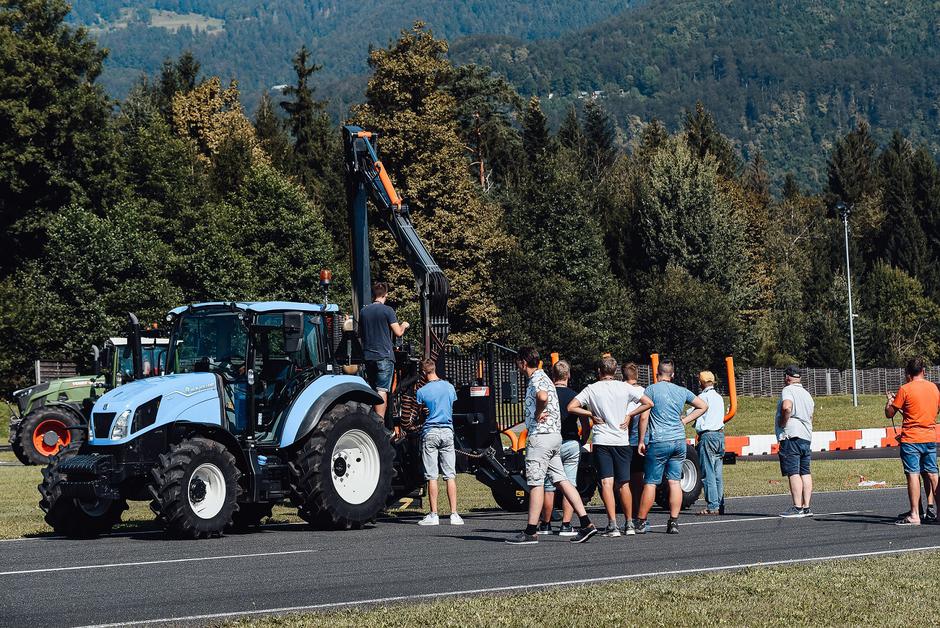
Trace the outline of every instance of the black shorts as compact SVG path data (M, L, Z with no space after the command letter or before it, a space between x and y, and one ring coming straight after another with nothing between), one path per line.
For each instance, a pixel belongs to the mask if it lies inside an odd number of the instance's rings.
M631 468L630 470L631 474L637 474L644 475L645 471L645 456L641 456L638 451L638 446L631 446L630 448L632 451Z
M593 450L593 456L599 479L612 478L618 483L628 482L630 478L631 462L633 452L631 446L616 446L594 445Z

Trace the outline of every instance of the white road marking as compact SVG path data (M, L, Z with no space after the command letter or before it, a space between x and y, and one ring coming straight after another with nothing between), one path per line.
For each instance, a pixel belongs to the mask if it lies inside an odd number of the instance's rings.
M657 576L673 576L726 571L757 567L778 566L838 559L860 558L934 550L940 550L940 545L931 546L811 557L696 568L613 576L506 586L376 598L299 606L285 607L172 617L116 623L88 625L81 628L114 628L124 626L197 621L244 616L321 610L355 606L417 601L444 597L530 590L554 587L636 579Z
M702 525L728 523L732 523L767 520L767 521L784 519L777 515L765 515L745 518L732 518L688 521L684 521L679 525L682 527L698 525ZM804 517L807 519L812 519L816 517L834 516L843 515L870 513L875 511L869 510L856 510L852 511L845 511L826 513L815 513L813 517ZM658 524L649 526L652 528L665 528L668 524ZM723 515L726 517L730 515Z
M56 572L86 570L154 565L235 559L313 553L319 550L310 549L308 550L298 550L248 554L213 556L162 560L86 565L46 568L0 572L0 576L19 575Z

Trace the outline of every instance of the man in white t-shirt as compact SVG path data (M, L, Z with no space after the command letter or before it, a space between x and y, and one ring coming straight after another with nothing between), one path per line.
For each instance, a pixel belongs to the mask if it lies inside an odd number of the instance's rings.
M615 490L618 495L626 517L624 528L626 534L633 534L633 502L630 487L631 459L630 434L629 430L631 419L651 408L653 404L649 398L614 378L617 370L615 358L607 356L600 361L597 372L598 380L581 391L568 405L568 413L593 417L593 457L600 481L602 498L608 518L607 528L601 532L602 536L617 537L622 534L617 523ZM629 413L628 405L639 403Z

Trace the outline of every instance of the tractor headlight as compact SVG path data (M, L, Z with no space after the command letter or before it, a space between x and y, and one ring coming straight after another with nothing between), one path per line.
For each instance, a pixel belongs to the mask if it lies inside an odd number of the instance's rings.
M112 427L110 435L110 440L118 440L127 436L131 413L130 409L127 409L120 414L115 421Z

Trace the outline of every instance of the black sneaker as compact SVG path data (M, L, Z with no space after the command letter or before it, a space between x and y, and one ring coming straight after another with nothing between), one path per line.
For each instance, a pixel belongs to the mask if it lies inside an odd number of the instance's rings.
M932 504L927 506L926 511L922 519L922 523L936 523L938 519L937 514L937 510L936 505Z
M816 516L814 514L809 507L804 507L806 508L802 508L802 511L803 517L812 517Z
M574 538L570 539L570 543L581 543L585 542L599 532L595 525L591 524L590 526L580 528Z
M536 535L528 535L523 531L505 540L505 543L518 545L533 544L537 544L538 540Z
M565 523L563 522L560 527L558 532L559 536L571 537L577 534L570 523Z
M679 528L677 520L670 519L667 523L667 527L666 534L679 534Z
M552 531L552 526L550 522L540 522L536 534L539 535L551 535L553 530Z
M636 520L635 529L636 534L645 534L651 531L651 527L647 520Z

